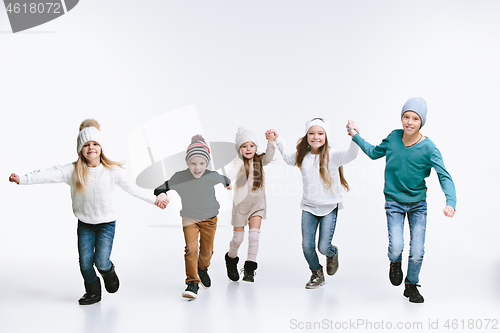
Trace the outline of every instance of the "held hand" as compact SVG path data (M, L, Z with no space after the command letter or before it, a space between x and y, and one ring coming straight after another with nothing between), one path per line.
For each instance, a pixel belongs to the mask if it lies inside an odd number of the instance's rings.
M271 130L266 131L266 139L270 142L274 142L278 137L278 133L273 129L269 129Z
M348 120L348 124L346 125L347 131L349 136L353 137L355 134L359 133L358 127L357 126L355 122L351 120Z
M19 184L20 180L20 178L17 174L13 173L12 173L9 178L10 183L11 182L16 182L14 183Z
M225 188L228 190L232 190L233 186L232 188L232 184L231 184L227 187Z
M157 196L155 203L156 206L162 209L166 208L167 204L168 206L169 201L168 196L164 193L162 193Z
M453 217L455 215L455 211L453 207L449 206L446 206L443 210L444 215L447 217Z

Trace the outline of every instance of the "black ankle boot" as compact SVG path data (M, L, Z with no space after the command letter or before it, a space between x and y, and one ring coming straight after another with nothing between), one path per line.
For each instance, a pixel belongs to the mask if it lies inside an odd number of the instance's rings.
M119 288L119 280L116 274L113 263L111 269L107 271L103 271L99 270L99 271L103 278L106 290L109 293L115 293Z
M228 278L233 281L238 281L240 277L237 268L237 266L239 259L238 257L232 258L229 257L227 252L225 258L227 273Z
M243 280L249 282L254 282L255 271L257 268L257 263L252 261L245 261L244 267L243 272L244 270L244 275Z
M99 278L95 282L88 284L86 283L84 284L86 292L78 301L80 305L88 305L96 303L100 301L101 301L101 286Z
M402 282L403 278L403 273L401 267L401 262L390 262L390 270L389 275L391 283L395 286L399 286Z
M417 288L421 286L417 284L410 284L405 282L405 289L403 295L408 298L410 302L415 303L421 303L425 302L423 297L419 292Z

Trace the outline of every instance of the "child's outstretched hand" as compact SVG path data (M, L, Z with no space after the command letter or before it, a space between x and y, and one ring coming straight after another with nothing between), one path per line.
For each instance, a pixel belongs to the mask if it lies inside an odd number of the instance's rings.
M278 137L278 133L273 129L269 129L271 130L266 131L266 139L270 142L274 142Z
M454 208L450 206L446 206L443 210L444 215L447 217L453 217L455 213L455 212Z
M13 173L12 173L9 178L10 183L11 182L16 182L14 183L19 184L20 180L20 178L17 174Z
M162 209L165 209L169 202L168 196L164 193L162 193L157 196L155 203L156 206Z
M351 120L348 120L348 124L346 125L347 131L349 136L353 137L355 134L359 133L358 127L357 126L355 122Z

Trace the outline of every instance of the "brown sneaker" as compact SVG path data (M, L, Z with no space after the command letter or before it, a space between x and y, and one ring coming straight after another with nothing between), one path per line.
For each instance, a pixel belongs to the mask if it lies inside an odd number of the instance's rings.
M306 284L305 288L308 289L316 289L325 284L325 281L323 272L323 268L324 267L320 266L319 270L313 271L310 279L308 283Z
M337 272L339 264L338 261L338 249L335 245L334 247L336 250L336 254L332 257L325 257L328 259L326 260L327 266L327 274L331 276L335 274Z

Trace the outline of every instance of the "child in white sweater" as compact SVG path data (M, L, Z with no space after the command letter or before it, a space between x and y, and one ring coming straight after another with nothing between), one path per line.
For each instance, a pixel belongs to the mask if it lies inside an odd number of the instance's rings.
M151 204L155 204L155 197L147 194L129 180L120 163L109 160L102 151L102 138L98 122L92 119L87 119L81 123L77 141L78 161L61 166L55 166L46 170L38 170L22 176L13 173L9 178L10 181L22 185L53 183L65 183L70 185L73 211L78 220L78 244L80 271L83 277L86 292L79 300L79 305L87 305L96 303L101 300L101 285L94 269L94 263L104 280L106 290L110 293L116 292L119 287L119 281L110 258L115 230L115 222L118 216L118 212L115 203L114 189L116 184L129 193ZM163 203L158 206L163 209L167 204Z
M306 133L298 142L295 151L288 151L285 142L274 130L270 130L270 136L276 136L276 144L286 163L293 166L298 166L301 172L303 181L303 197L301 205L302 211L302 244L303 252L312 274L306 285L306 289L316 289L325 283L323 269L319 262L315 248L316 233L319 226L319 235L318 248L321 254L326 255L327 271L328 275L334 275L338 268L338 248L331 244L336 225L338 209L342 208L342 188L349 189L348 185L343 176L342 165L349 163L357 156L358 148L356 144L351 142L349 149L345 151L339 151L330 149L327 138L329 127L328 123L321 118L314 118L306 123Z

